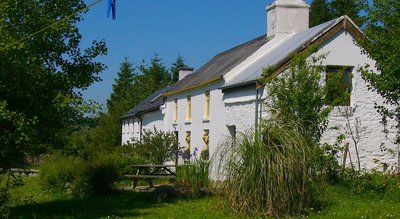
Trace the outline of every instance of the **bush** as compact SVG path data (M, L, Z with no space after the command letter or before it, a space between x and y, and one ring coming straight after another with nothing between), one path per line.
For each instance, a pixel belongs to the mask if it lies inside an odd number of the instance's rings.
M136 141L131 144L135 151L135 153L138 157L142 158L145 163L158 164L162 164L168 161L173 161L176 157L177 152L178 154L178 146L177 142L176 135L171 132L166 132L160 131L154 128L153 132L149 130L144 130L144 133L141 142Z
M292 125L283 126L281 122L277 123L273 121L265 121L261 126L261 132L241 136L231 143L226 145L221 154L227 155L220 160L220 169L225 177L225 181L221 185L227 200L234 210L241 213L254 214L262 214L267 216L290 215L296 215L300 214L307 208L316 204L322 184L321 177L318 173L318 166L315 161L316 154L320 153L317 145L311 145L299 131L291 129Z
M196 195L203 191L208 187L209 183L209 162L206 160L200 159L196 159L192 164L188 164L181 166L177 167L176 173L177 175L177 179L176 184L188 190L191 194Z
M77 169L83 165L83 161L79 159L73 157L69 157L63 156L59 154L55 154L53 155L49 155L44 158L39 168L39 173L40 181L43 187L49 189L53 189L61 191L65 191L69 189L70 186L76 177Z
M134 173L137 169L137 167L134 167L134 165L147 163L146 162L145 158L140 157L140 155L132 145L123 145L119 147L113 152L119 161L119 171L121 175Z
M379 171L365 172L361 173L361 172L351 170L347 170L342 178L344 182L350 185L354 193L359 194L370 192L377 194L381 196L388 192L390 193L399 188L400 184L399 179L395 176L389 175Z
M45 158L40 168L40 178L43 186L48 189L54 189L65 193L74 197L81 197L101 195L106 194L112 191L115 182L119 176L119 166L118 159L115 155L98 153L90 159L86 161L78 158L66 157L59 155L55 155Z

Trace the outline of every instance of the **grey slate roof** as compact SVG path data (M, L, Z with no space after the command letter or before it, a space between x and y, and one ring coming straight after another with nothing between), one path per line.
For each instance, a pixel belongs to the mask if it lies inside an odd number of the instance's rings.
M319 35L327 30L345 18L346 17L340 17L340 18L332 20L322 24L318 25L307 30L296 34L288 39L280 45L275 48L259 59L240 74L238 74L232 79L228 81L223 85L222 89L239 86L253 82L260 78L262 74L263 68L270 66L275 66L288 59L291 54L299 49Z
M169 87L166 87L155 92L148 97L120 118L122 119L130 117L133 117L141 113L146 112L152 111L158 109L164 102L163 95L168 88Z
M221 53L212 58L211 60L196 71L177 82L170 87L166 92L171 92L183 89L206 82L206 81L216 77L221 77L246 59L267 42L267 38L265 34L252 40Z

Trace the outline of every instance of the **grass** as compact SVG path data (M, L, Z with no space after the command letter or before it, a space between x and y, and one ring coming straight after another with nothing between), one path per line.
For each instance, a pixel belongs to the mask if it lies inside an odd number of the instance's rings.
M366 192L359 194L354 193L354 190L347 185L336 185L330 187L326 197L331 201L326 208L320 212L312 212L309 216L309 218L400 218L400 187L393 191L387 192L385 194L381 195L374 192Z
M39 184L39 178L35 177L24 178L25 185L16 189L12 190L13 199L12 206L12 210L15 218L246 218L242 215L236 215L231 212L220 204L223 198L219 197L208 197L196 199L176 199L166 202L157 202L151 193L121 190L114 194L106 197L99 197L83 199L73 199L56 192L42 191ZM359 194L354 194L349 186L345 185L336 185L330 187L326 197L330 202L328 206L322 210L318 212L310 210L309 218L400 218L400 189L383 195L382 197L372 192Z
M146 192L136 192L124 190L118 190L115 194L105 197L98 197L83 199L73 199L56 192L42 191L39 184L39 178L33 177L28 179L24 179L25 185L13 190L12 193L16 200L12 204L12 211L16 218L237 218L239 217L220 207L218 197L211 197L196 199L177 199L165 202L159 202L154 198L152 193Z

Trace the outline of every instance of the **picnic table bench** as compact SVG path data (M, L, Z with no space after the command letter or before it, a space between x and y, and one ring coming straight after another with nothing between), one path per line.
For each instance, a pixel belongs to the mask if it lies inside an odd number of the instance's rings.
M137 168L137 170L136 174L127 174L123 176L125 177L133 180L132 185L132 189L136 188L138 180L147 180L150 187L153 187L153 183L152 180L155 179L172 179L176 178L176 174L175 173L171 168L175 167L176 169L176 165L160 165L146 164L143 164L139 165L133 165L133 167Z

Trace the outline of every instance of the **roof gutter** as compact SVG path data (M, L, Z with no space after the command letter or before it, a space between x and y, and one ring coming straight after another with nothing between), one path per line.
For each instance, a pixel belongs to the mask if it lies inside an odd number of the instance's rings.
M197 89L204 86L220 81L224 78L223 77L222 75L220 76L214 77L208 80L196 85L185 88L182 89L169 92L166 92L163 96L165 97L181 93L192 90Z

